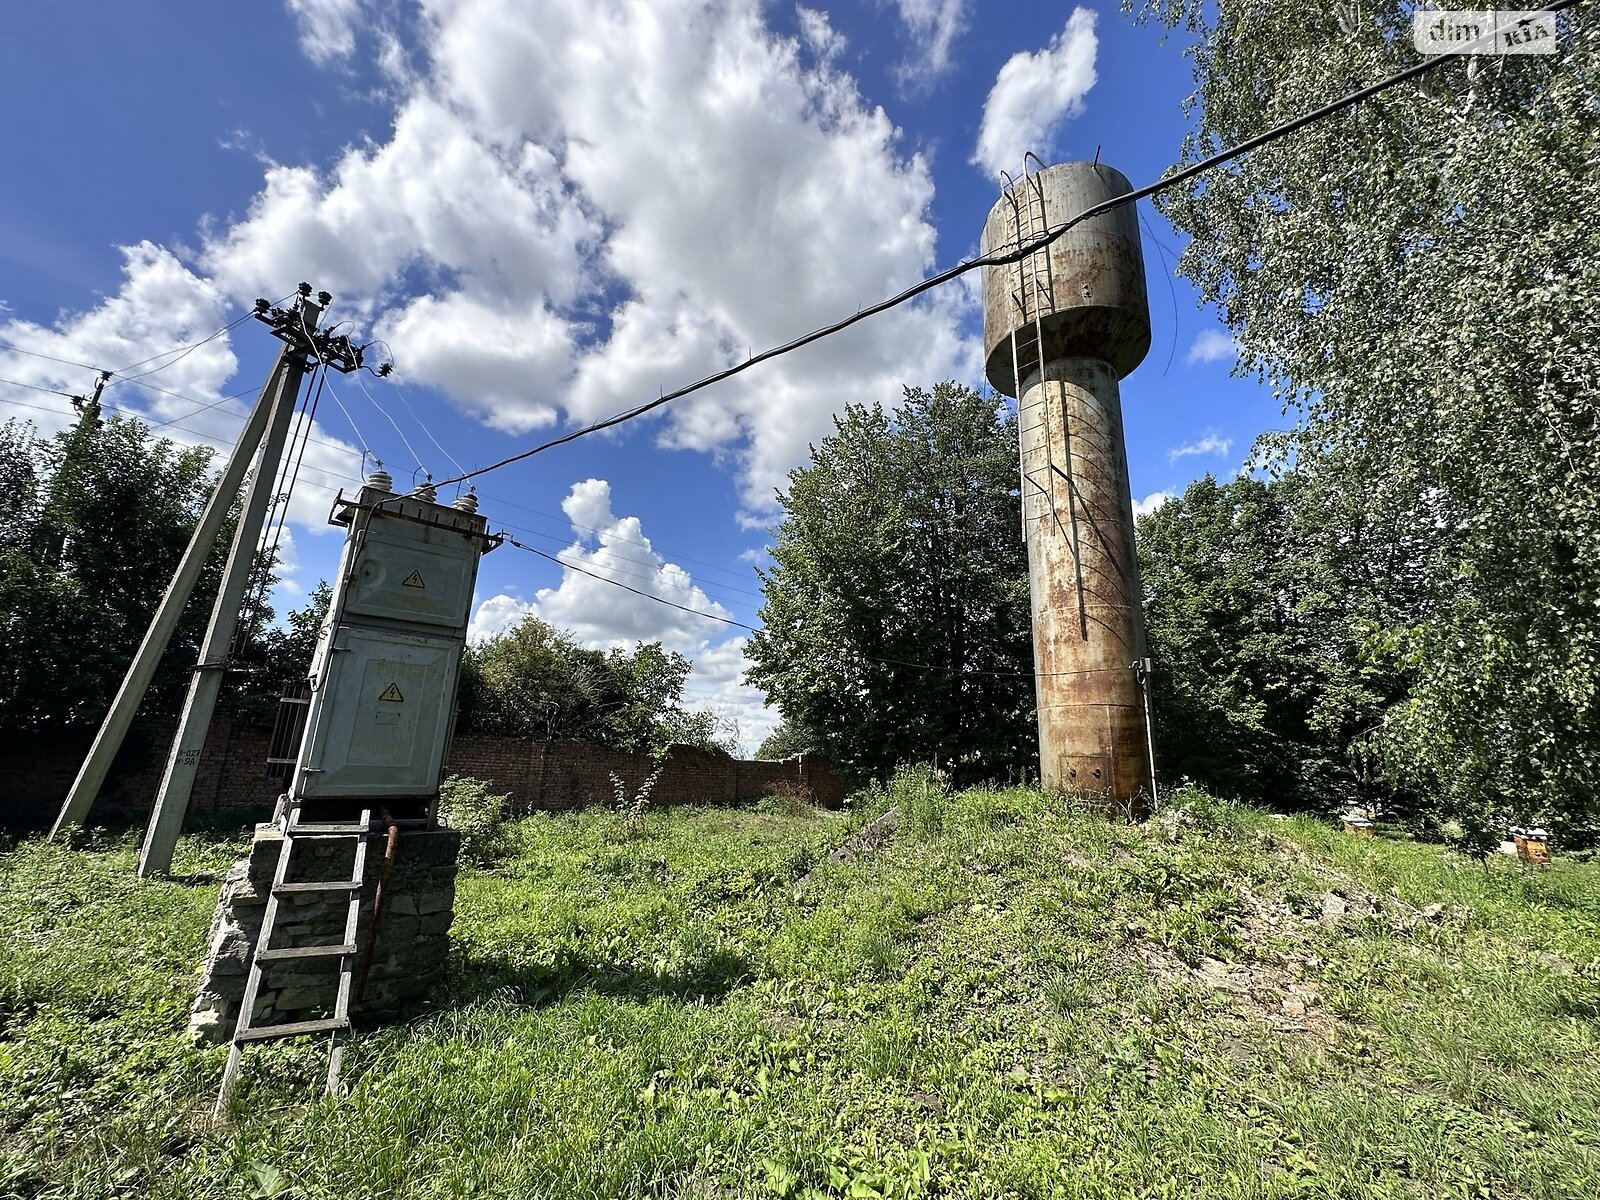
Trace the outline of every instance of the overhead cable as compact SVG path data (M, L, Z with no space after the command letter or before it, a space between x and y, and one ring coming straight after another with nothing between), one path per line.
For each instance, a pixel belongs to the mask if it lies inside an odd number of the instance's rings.
M506 541L517 548L555 563L565 568L620 588L636 595L699 617L756 632L762 632L758 628L736 620L688 607L630 586L619 581L566 562L544 551L527 545L506 534Z
M657 408L838 333L874 315L888 311L978 268L1014 264L1053 244L1081 222L1157 194L1321 120L1352 107L1388 89L1438 69L1454 56L1443 55L1430 58L1201 160L1145 186L1088 207L1051 231L1009 250L970 259L924 279L892 297L863 308L846 317L746 359L652 400L502 459L443 481L439 486L462 482L526 459L544 451L637 418ZM1580 0L1554 0L1542 11L1557 12L1575 6Z
M510 545L548 560L560 566L658 603L696 616L758 633L767 631L739 621L682 605L566 562L553 555L524 544L507 534L504 539ZM871 662L950 674L1004 678L1037 678L1119 672L1127 668L1094 668L1049 672L1007 672L919 663L872 655L853 649L854 656Z

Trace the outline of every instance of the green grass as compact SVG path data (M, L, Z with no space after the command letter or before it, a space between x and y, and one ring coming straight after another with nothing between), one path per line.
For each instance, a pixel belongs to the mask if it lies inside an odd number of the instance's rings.
M910 780L847 815L762 809L650 812L640 831L612 812L533 818L508 827L498 868L462 875L449 981L433 1012L350 1043L344 1098L319 1097L317 1049L294 1043L252 1049L229 1121L209 1119L225 1052L191 1047L183 1027L219 878L243 842L185 838L176 865L190 883L135 882L133 841L106 837L74 850L31 841L0 846L0 1196L73 1197L742 1197L1592 1197L1600 1194L1600 867L1561 862L1537 872L1500 859L1485 869L1432 845L1352 839L1309 820L1272 818L1189 794L1142 827L1119 826L1023 789L944 796ZM835 864L827 856L876 810L897 799L906 818L890 843ZM1331 890L1349 911L1322 917Z

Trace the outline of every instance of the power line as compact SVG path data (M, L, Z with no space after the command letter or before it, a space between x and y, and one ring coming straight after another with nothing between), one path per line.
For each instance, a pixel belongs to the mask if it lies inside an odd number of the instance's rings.
M748 573L732 570L711 562L675 552L669 548L625 537L608 530L590 526L538 510L516 502L482 493L482 497L486 502L517 508L534 515L577 529L610 537L614 541L623 542L670 556L674 560L689 562L735 578L748 579ZM230 401L243 398L254 394L254 388L231 394L209 403L179 392L144 382L142 376L124 378L119 381L131 383L138 387L197 405L192 411L164 420L155 420L151 415L108 403L109 407L144 420L153 428L173 427L193 433L197 436L205 436L179 423L204 412L213 410ZM426 423L417 417L398 385L390 378L397 396L408 413L434 445L458 470L462 470L461 464L434 436ZM97 372L103 369L88 364L62 359L0 342L0 349L9 349L28 356ZM406 448L421 466L421 461L392 416L385 411L357 377L357 382L374 406L379 409L395 428ZM71 394L19 381L0 379L0 383L11 383L18 386L71 398ZM349 447L336 442L310 436L307 432L304 440L339 451L349 451ZM350 420L351 428L365 450L366 444L354 422ZM335 401L349 420L349 413L335 395ZM440 486L446 486L457 479L448 481ZM309 470L323 470L310 465ZM376 344L389 345L380 339ZM52 412L56 410L42 409L40 411ZM251 314L247 314L241 321L248 319ZM351 479L358 484L362 481Z
M150 429L169 426L223 449L227 449L232 443L173 422L166 422L159 426L150 422L145 414L110 402L105 402L105 407L146 424ZM305 469L360 486L363 482L359 478L307 463ZM61 416L70 416L71 414L43 406L30 404L5 397L0 397L0 403ZM33 385L23 385L37 390L48 391ZM72 399L67 393L53 393ZM315 485L331 489L329 484ZM0 383L13 382L0 378ZM335 447L347 451L349 447ZM319 441L319 444L336 445Z
M417 468L426 471L426 467L421 458L415 451L400 426L391 413L376 401L359 377L359 371L353 377L373 408L381 413L394 429L406 451L411 457Z
M622 571L616 573L634 578L655 579L663 567L677 564L663 562L658 564L620 554L608 546L602 546L593 550L581 549L591 559L603 556L617 562L649 568L649 573ZM762 593L717 582L697 581L695 585L709 594L737 592L758 599L764 598ZM571 544L565 538L508 522L498 522L504 527L517 530L529 536L536 537L565 546ZM729 603L736 604L748 602L729 598Z
M370 445L364 437L348 410L330 386L328 392L352 429L363 452L363 465L367 455L371 453ZM299 322L307 342L323 369L323 381L326 383L328 362L310 329L307 327L303 311L297 309Z
M946 666L901 660L852 651L856 657L872 662L943 673L1017 679L1074 676L1103 673L1119 673L1129 668L1094 668L1048 672L1010 672ZM687 607L629 586L618 581L563 561L541 550L526 545L506 534L506 542L517 548L546 559L562 567L612 585L660 604L704 618L758 633L767 631L739 621Z
M465 468L461 464L438 440L433 434L427 423L418 418L392 374L395 356L391 345L384 339L378 338L369 344L382 346L388 357L388 370L372 372L376 377L383 378L388 381L413 421L421 428L424 434L450 463L460 472L464 472Z
M40 392L59 396L73 400L72 394L35 384L4 378L0 378L0 384L15 386ZM53 411L55 410L41 409L41 411ZM26 406L30 407L40 407L38 406Z
M572 528L607 537L612 540L659 553L673 561L689 562L735 578L745 579L749 576L691 556L679 554L666 547L625 537L610 530L590 526L538 510L504 498L482 494L486 502L515 508ZM142 421L152 429L173 428L224 448L229 444L221 439L194 429L181 423L199 414L216 408L230 401L253 394L255 389L235 393L210 403L203 403L195 398L134 380L129 380L140 386L200 405L195 410L164 420L155 420L152 415L107 401L106 407ZM312 443L349 454L352 450L350 446L311 436L309 425L297 434L302 447L296 462L303 460L305 444ZM358 485L364 483L361 479L329 470L312 464L305 464L305 469ZM7 383L71 399L71 394L31 384L0 378L0 383ZM716 591L738 592L757 597L757 592L727 584L707 584L703 580L700 586ZM642 566L653 566L654 564L617 553L609 547L601 547L599 551L623 561ZM554 535L512 524L511 528L519 528L529 535L556 541L565 541ZM39 406L22 405L16 401L2 401L48 413L57 413L57 410ZM426 426L419 419L418 423L426 431Z
M20 347L10 342L0 342L0 349L51 362L80 369L98 372L103 369L88 364L65 359Z
M442 482L441 486L458 483L526 459L544 451L632 420L657 408L838 333L874 315L888 311L980 267L1010 266L1053 244L1079 223L1164 191L1271 142L1360 103L1388 89L1439 68L1454 56L1442 55L1424 61L1277 126L1138 189L1090 206L1057 228L1010 250L970 259L924 279L892 297L857 310L854 314L764 351L643 404ZM1554 0L1544 11L1557 12L1576 5L1580 0Z
M24 348L8 341L0 343L0 349L62 365L111 375L111 381L107 386L119 383L135 383L140 379L166 369L193 351L238 327L253 316L253 312L248 312L196 342L166 350L116 371L109 371L101 367ZM129 375L128 372L162 357L173 354L178 355L166 364L138 375ZM193 399L174 392L166 392L184 399ZM157 391L164 391L151 385L142 385ZM18 384L25 387L34 385Z
M688 607L630 586L621 582L563 561L553 555L520 542L507 534L506 541L515 547L543 558L565 568L612 585L660 604L700 617L745 629L754 632L761 632L758 628L736 620Z
M254 312L247 312L242 316L195 343L154 355L113 373L116 382L127 383L166 370L201 347L233 330L252 318ZM171 354L177 355L167 362L136 375L126 374L136 368Z
M238 392L213 402L207 403L185 394L143 382L141 377L130 377L118 379L113 371L113 378L107 386L117 382L133 383L135 386L195 404L199 407L174 419L159 422L151 421L153 427L163 427L217 407L226 402L252 394L254 389ZM0 349L56 363L99 373L105 373L103 368L25 349L10 343L0 342ZM71 398L71 394L16 380L0 379L0 383L49 392Z

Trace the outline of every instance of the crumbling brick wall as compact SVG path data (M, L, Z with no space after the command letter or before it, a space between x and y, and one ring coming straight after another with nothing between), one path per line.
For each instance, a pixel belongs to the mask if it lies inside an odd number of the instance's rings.
M779 790L804 791L814 803L829 807L841 807L848 789L846 782L821 755L806 754L779 761L740 760L689 746L673 746L659 763L646 754L617 751L576 741L541 741L472 736L457 737L447 758L447 772L475 777L489 784L493 792L510 794L513 812L560 810L613 801L618 781L626 797L632 798L659 767L659 773L649 795L654 805L717 804L757 799Z

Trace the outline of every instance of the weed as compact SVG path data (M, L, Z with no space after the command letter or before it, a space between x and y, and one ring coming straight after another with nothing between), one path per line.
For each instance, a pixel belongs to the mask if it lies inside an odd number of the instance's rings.
M792 780L775 780L767 786L765 796L760 803L761 810L788 815L805 815L815 808L815 799L811 788Z
M644 779L634 793L630 796L625 781L614 772L609 774L613 790L613 809L625 817L626 836L631 839L641 837L644 831L645 819L650 797L664 769L662 765L657 765L656 769Z
M439 810L441 823L461 834L461 858L465 862L484 866L507 852L503 834L509 794L491 795L488 784L475 778L451 775L441 784Z
M77 851L31 839L0 845L0 1195L33 1196L649 1196L1063 1196L1372 1197L1600 1194L1600 1034L1593 989L1600 972L1600 867L1561 861L1539 873L1415 843L1353 840L1310 819L1276 820L1190 792L1157 819L1129 827L1027 788L951 792L931 773L910 773L855 799L847 815L724 808L642 810L649 838L628 834L629 811L532 816L498 825L496 871L462 870L447 978L428 1016L352 1040L345 1056L346 1097L305 1103L322 1047L294 1042L262 1049L227 1127L205 1122L224 1056L190 1044L183 1027L218 883L243 839L185 836L178 851L184 883L137 882L133 836L95 834ZM899 805L905 821L809 874L875 815Z

